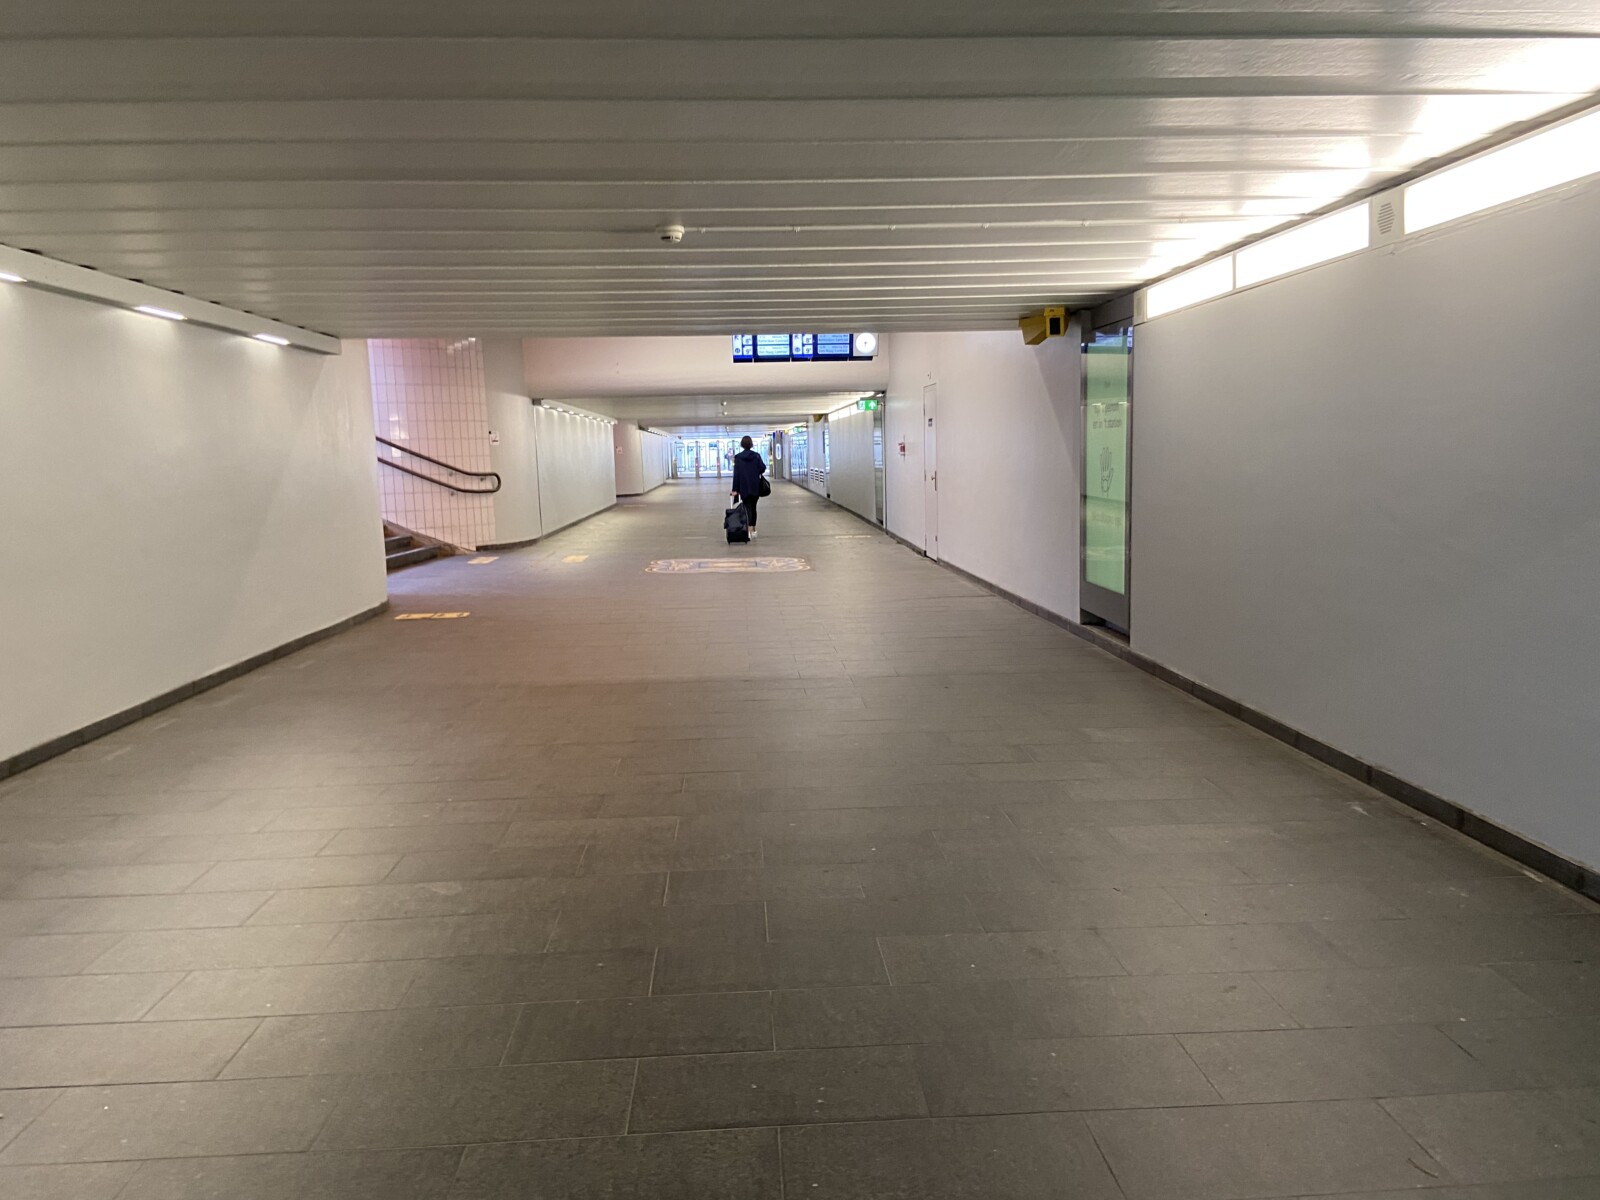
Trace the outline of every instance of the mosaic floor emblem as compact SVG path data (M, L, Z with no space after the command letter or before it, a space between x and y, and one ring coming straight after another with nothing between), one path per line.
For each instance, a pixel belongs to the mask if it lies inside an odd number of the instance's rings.
M687 558L655 560L646 567L647 572L680 574L699 573L747 573L751 572L780 573L810 570L810 563L803 559L788 557L758 557L754 558Z

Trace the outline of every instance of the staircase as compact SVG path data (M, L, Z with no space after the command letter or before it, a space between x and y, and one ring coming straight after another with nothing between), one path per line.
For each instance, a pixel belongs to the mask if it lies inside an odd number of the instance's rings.
M394 532L386 525L384 529L385 536L384 540L387 570L391 572L422 562L436 558L439 552L437 546L417 544L416 539L408 534Z

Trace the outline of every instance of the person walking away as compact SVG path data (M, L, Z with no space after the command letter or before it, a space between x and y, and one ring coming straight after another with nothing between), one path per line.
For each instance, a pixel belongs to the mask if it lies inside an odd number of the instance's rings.
M733 475L732 500L743 504L749 528L750 541L757 540L757 504L762 492L762 483L767 471L767 465L759 453L754 450L752 438L747 435L740 440L741 450L733 459Z

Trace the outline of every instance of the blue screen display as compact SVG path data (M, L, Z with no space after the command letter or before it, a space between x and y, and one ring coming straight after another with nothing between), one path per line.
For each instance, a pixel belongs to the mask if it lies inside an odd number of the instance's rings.
M816 358L821 359L847 359L851 356L853 343L853 333L825 333L816 335Z
M852 359L870 359L876 355L876 347L857 354L856 335L851 333L773 333L751 334L732 334L732 356L734 362L845 361Z

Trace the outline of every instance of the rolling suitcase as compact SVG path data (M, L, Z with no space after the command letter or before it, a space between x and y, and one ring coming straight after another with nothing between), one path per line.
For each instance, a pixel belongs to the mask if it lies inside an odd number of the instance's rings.
M749 543L749 527L744 505L737 502L733 507L727 509L725 513L724 525L728 543Z

